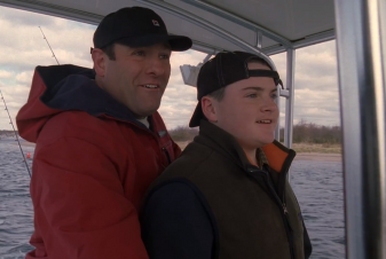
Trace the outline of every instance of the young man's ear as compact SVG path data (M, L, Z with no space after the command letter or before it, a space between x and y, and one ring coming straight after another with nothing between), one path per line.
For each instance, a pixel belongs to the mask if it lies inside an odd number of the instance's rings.
M209 121L214 123L217 122L216 104L217 102L215 99L209 96L203 96L201 100L201 106L203 113L208 120Z
M106 54L100 49L94 48L91 53L94 66L94 69L97 75L101 77L104 77L105 74L106 60L108 58Z

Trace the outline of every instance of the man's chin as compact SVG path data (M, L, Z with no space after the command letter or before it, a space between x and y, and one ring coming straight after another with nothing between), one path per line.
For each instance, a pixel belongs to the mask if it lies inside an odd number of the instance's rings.
M138 119L142 119L147 117L150 116L156 112L157 112L158 108L159 107L155 108L147 109L137 113L134 113L134 116Z

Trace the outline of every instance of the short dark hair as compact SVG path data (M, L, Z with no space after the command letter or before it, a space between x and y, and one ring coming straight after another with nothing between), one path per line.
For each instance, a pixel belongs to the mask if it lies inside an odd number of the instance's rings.
M227 87L223 87L207 95L213 98L218 101L220 101L224 98L225 92L225 88Z
M116 60L115 49L115 43L110 43L112 44L109 44L101 49L109 58L111 60Z

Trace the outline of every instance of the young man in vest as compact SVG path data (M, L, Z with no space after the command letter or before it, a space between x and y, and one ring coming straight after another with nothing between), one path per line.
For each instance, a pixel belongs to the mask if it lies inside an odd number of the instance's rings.
M29 243L36 247L25 258L78 259L140 259L148 258L141 238L138 214L143 195L151 182L180 154L180 149L171 139L157 110L169 79L171 70L170 59L171 52L189 49L193 42L185 36L169 35L160 16L150 9L139 7L121 9L108 15L101 21L94 34L92 55L94 70L71 65L44 67L36 67L28 102L19 112L17 118L18 129L22 138L36 143L30 192L34 208L34 232Z
M287 179L287 172L296 153L274 140L274 134L279 114L276 102L277 94L277 86L281 83L278 73L272 69L266 60L253 54L241 52L222 52L203 65L198 76L197 86L199 102L190 122L191 127L200 126L199 135L186 148L181 155L153 184L147 196L141 219L143 239L151 259L181 258L188 259L213 259L217 258L238 259L307 259L311 253L311 246L298 203Z

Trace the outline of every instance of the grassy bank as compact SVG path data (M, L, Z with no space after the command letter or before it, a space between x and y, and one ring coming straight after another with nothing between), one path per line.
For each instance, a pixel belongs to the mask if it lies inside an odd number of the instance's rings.
M292 147L298 154L303 153L316 153L335 154L341 154L341 145L339 144L325 144L305 143L293 143ZM192 141L176 141L177 144L183 149ZM22 144L24 146L34 146L35 144L23 141ZM17 144L15 141L15 145Z
M322 126L307 122L303 120L293 127L293 142L292 148L298 153L314 153L337 154L341 154L341 134L340 127L336 126ZM178 143L182 149L198 134L198 128L178 127L169 131L169 132L174 141ZM282 128L280 136L284 136L284 131Z
M293 149L298 153L317 153L336 154L341 154L341 145L339 144L330 144L326 143L322 144L310 143L293 143L292 148Z
M323 143L325 144L305 143L295 143L292 145L292 149L293 149L298 153L315 153L336 154L341 154L341 145L339 144L329 144ZM177 141L177 144L183 149L185 148L190 141Z
M308 153L341 154L340 133L340 127L330 127L320 126L303 122L302 122L294 126L293 139L294 142L292 147L298 154L303 153ZM174 141L183 149L188 145L198 133L198 128L178 127L169 131L169 132ZM3 138L14 138L14 132L10 131L0 130L0 140ZM35 145L31 143L23 142L24 145ZM281 135L285 133L283 131Z

